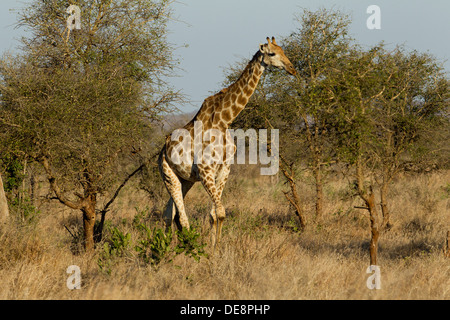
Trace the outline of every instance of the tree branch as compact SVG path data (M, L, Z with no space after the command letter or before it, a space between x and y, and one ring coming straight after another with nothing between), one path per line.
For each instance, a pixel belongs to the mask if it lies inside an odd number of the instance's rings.
M102 214L106 213L109 209L109 207L114 201L123 187L124 187L129 180L145 166L145 163L141 165L126 177L116 190L111 199L109 200L101 211Z
M43 166L45 171L52 190L55 194L58 201L67 206L73 209L77 209L78 210L83 208L83 206L82 201L76 202L71 201L69 200L64 196L56 182L56 178L53 176L48 159L47 157L43 156L42 156L40 160L40 161Z

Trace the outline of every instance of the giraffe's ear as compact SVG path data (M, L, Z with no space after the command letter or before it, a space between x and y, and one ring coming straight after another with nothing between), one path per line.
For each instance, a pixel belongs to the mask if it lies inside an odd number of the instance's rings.
M260 49L261 53L265 53L267 50L267 44L260 44Z

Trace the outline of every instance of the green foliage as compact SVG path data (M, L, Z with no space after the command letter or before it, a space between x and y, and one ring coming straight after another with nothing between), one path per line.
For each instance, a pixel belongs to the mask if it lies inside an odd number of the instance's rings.
M103 193L115 194L114 190L128 177L127 168L138 166L154 147L147 137L152 136L152 126L162 113L172 111L174 101L181 101L181 95L172 89L165 79L173 75L177 63L172 54L173 48L167 40L167 24L171 16L171 0L161 0L99 1L95 0L75 1L82 13L81 29L68 30L66 10L70 4L64 0L41 1L35 0L26 4L18 14L18 26L28 30L27 37L21 37L21 53L5 55L0 59L0 137L1 141L0 154L17 154L40 163L43 167L52 192L59 202L73 209L85 210L86 206L95 207L97 197ZM20 167L11 167L13 179L7 181L8 188L13 188L20 180L20 176L16 174ZM85 239L86 246L92 247L93 239ZM115 200L115 195L108 204Z
M28 224L32 224L37 222L40 215L40 211L34 206L32 200L28 199L25 194L21 192L19 196L14 198L10 203L10 208L11 214L15 217L18 222Z
M149 264L156 268L161 262L166 261L170 262L174 258L174 254L178 255L183 253L187 256L192 258L198 262L202 256L207 257L204 247L207 245L199 242L200 234L194 229L189 230L185 229L181 231L174 231L178 241L175 247L171 247L172 238L173 238L172 232L170 229L166 232L156 227L151 229L143 225L138 226L141 230L145 230L145 235L143 240L139 240L138 245L134 246L136 251L144 263Z
M207 257L205 250L206 244L201 241L200 233L193 229L173 232L170 229L166 232L161 228L156 225L151 226L150 215L148 208L140 210L136 207L137 213L130 224L124 224L120 227L113 227L109 225L105 228L108 234L99 253L99 257L97 262L100 269L107 274L111 274L113 268L120 260L125 258L140 264L149 265L156 270L163 264L167 263L171 263L176 256L183 253L198 263L201 257ZM131 228L130 232L124 232L120 229L124 227ZM176 245L172 244L175 235L177 239Z
M177 239L178 237L178 242L174 250L177 255L183 253L187 256L192 257L195 261L199 261L201 256L207 257L208 256L204 249L207 243L200 243L199 240L200 234L194 229L184 229L181 231L176 231Z
M111 234L109 238L103 245L102 250L98 259L97 263L100 269L107 274L111 274L112 269L113 265L117 262L117 258L123 257L127 252L131 239L131 234L127 233L125 234L116 227L111 227L107 229Z
M111 229L111 237L109 243L108 242L109 249L108 249L110 254L116 256L121 256L127 248L129 246L131 238L131 234L129 233L124 234L124 233L119 230L119 229L115 227Z
M1 156L0 161L2 165L4 174L2 178L4 182L3 186L6 193L8 193L10 213L16 220L16 222L30 224L37 222L40 213L34 205L32 200L27 192L21 188L26 177L24 170L24 164L26 162L11 153L8 153Z
M405 159L420 159L414 155L424 155L432 150L434 144L424 144L422 140L438 131L439 124L444 124L448 110L449 87L443 71L432 56L415 52L407 52L402 46L388 52L381 44L366 52L356 47L354 54L342 59L340 70L333 74L326 80L332 101L335 105L334 111L327 119L327 124L331 129L333 144L340 160L353 164L356 160L361 161L366 166L383 172L384 180L390 180Z
M156 268L164 259L172 260L168 257L172 250L170 246L172 239L172 232L165 233L162 229L154 228L152 230L146 226L140 225L141 230L145 230L145 235L144 239L138 241L138 245L135 246L135 250L144 263L149 264Z
M167 41L167 24L171 15L171 1L163 0L98 1L90 0L76 2L82 13L81 29L71 30L67 29L67 0L40 1L36 0L26 4L18 14L18 25L28 30L28 36L21 38L21 53L5 55L0 59L0 137L1 141L0 154L13 154L39 162L43 167L52 192L59 202L73 209L83 210L87 202L92 207L99 194L107 193L114 194L114 190L128 177L127 168L138 166L154 146L147 139L151 135L153 123L164 112L172 110L172 102L180 100L180 95L173 90L165 80L172 75L177 62L172 55L173 48ZM14 188L20 181L19 166L12 162L7 187ZM91 245L92 239L84 243ZM142 156L136 155L141 150Z
M4 171L4 188L5 192L10 192L17 191L22 182L25 177L23 170L24 168L22 163L19 158L15 157L10 154L2 157L1 162L3 163Z
M401 45L389 50L382 42L370 48L359 45L349 34L351 20L349 15L336 10L322 9L315 11L305 10L297 17L298 27L292 33L280 41L286 54L297 70L298 77L287 77L283 71L267 69L249 103L235 123L237 127L267 128L272 127L280 130L280 168L288 181L294 181L284 172L294 172L299 168L307 167L311 171L316 188L316 215L320 214L323 186L326 182L327 163L338 164L335 168L342 169L353 180L357 174L362 192L352 192L352 196L379 188L383 191L383 203L388 203L388 185L405 165L412 164L427 168L434 167L439 160L441 168L448 166L448 156L450 81L440 62L430 54L410 51ZM231 68L228 81L236 79L241 69L241 64ZM388 206L383 206L384 214Z
M132 221L132 223L133 227L140 231L145 231L148 229L147 226L151 219L151 212L149 207L148 206L143 209L138 208L140 207L135 207L136 213Z
M293 217L292 217L287 221L286 226L286 228L290 230L295 234L300 235L302 234L303 230L299 224L299 220Z

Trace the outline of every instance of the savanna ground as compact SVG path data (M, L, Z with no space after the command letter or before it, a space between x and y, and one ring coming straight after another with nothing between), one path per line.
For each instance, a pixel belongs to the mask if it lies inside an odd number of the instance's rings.
M0 227L0 299L450 299L450 261L442 253L446 233L450 225L450 171L437 171L419 174L405 174L393 183L391 193L392 228L381 235L378 262L381 273L381 290L369 290L365 284L368 278L370 230L368 212L353 207L362 205L357 197L352 196L347 179L335 174L328 177L329 181L325 188L325 200L324 216L320 222L314 221L314 196L311 176L304 175L299 186L308 221L306 230L299 233L295 217L284 199L283 190L287 189L281 178L278 183L272 178L259 176L257 171L248 167L234 167L223 196L228 215L224 225L223 236L218 250L208 257L200 256L198 261L190 255L170 253L157 264L144 263L135 248L143 234L134 225L137 217L150 228L162 227L160 212L163 200L168 200L166 192L157 204L150 201L147 193L137 190L135 181L130 181L107 216L108 221L103 242L98 244L94 254L82 253L80 242L77 238L82 229L80 212L63 209L57 202L43 202L38 206L39 214L28 223L13 221ZM209 242L209 200L201 185L197 183L186 198L187 211L192 225L199 231L199 242ZM120 254L105 256L105 245L114 229L130 235ZM69 265L78 265L81 271L82 285L81 290L69 290L65 284L69 275L66 271ZM98 267L102 258L107 267ZM172 240L172 249L177 240Z

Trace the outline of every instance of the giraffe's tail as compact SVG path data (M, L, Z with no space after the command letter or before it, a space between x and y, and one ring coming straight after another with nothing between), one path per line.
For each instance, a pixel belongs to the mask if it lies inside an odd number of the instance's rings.
M159 155L158 160L158 168L162 179L165 184L165 185L170 184L170 180L163 170L164 162L166 162L166 145L164 145Z

